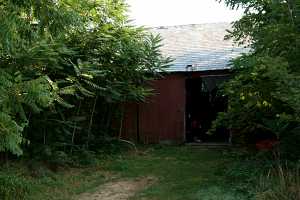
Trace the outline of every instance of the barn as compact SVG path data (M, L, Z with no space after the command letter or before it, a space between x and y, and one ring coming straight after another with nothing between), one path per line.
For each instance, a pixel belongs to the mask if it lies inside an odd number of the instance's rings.
M121 134L122 138L133 141L148 144L156 143L171 144L180 144L186 142L229 142L230 138L229 131L224 128L220 128L215 135L210 135L206 134L217 114L227 109L227 99L218 92L219 85L230 78L230 60L238 56L248 50L242 47L235 46L231 40L224 40L224 36L228 33L225 31L231 27L229 23L212 23L214 24L185 25L156 27L151 29L152 33L157 33L161 35L163 39L162 53L166 56L171 56L174 60L172 64L163 75L163 78L150 82L151 86L154 90L154 94L142 103L128 103L126 107Z

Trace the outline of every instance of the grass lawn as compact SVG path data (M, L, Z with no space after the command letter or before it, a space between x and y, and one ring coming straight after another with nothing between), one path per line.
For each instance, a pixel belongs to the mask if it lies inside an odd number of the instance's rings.
M236 200L247 199L242 194L233 190L230 186L230 180L226 180L225 175L222 175L223 168L232 164L228 154L224 153L224 150L207 149L192 147L165 147L161 148L151 148L145 151L145 153L141 155L131 155L121 156L117 159L113 161L108 165L107 170L113 171L118 173L124 178L131 178L145 176L157 177L157 182L145 190L137 194L132 200L148 199L151 200L231 200Z
M13 165L11 164L8 169L4 168L0 169L0 199L2 200L2 196L4 191L10 192L9 197L7 197L3 200L68 200L72 199L71 197L75 196L81 193L94 188L98 186L107 181L106 174L101 170L97 167L66 169L62 169L58 172L53 172L49 170L43 166L38 167L39 169L32 174L32 171L27 169L23 163L14 163Z
M143 190L139 190L130 200L230 200L240 200L247 199L243 192L238 191L232 187L235 183L231 180L227 180L222 170L226 167L230 167L233 164L232 159L225 150L208 149L182 146L183 147L170 147L153 146L149 147L143 147L137 153L133 152L128 152L116 155L108 159L101 161L97 166L85 168L63 170L57 173L49 172L45 172L37 178L33 178L29 176L27 171L22 172L16 168L12 168L8 171L3 170L0 173L16 174L20 177L25 177L26 184L30 184L30 189L29 196L25 199L36 200L65 200L72 199L82 192L93 192L103 184L113 180L131 180L143 177L152 177L155 181L148 187Z

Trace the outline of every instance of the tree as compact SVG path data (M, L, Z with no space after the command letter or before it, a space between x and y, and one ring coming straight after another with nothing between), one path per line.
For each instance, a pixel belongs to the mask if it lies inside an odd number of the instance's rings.
M22 154L21 146L32 141L38 141L45 145L47 136L57 138L64 137L77 126L75 120L66 120L76 113L81 104L87 107L91 100L95 101L100 99L106 102L120 102L130 99L141 99L150 92L143 83L147 80L152 78L167 65L170 59L162 57L158 49L161 38L147 33L144 29L130 26L127 21L126 12L127 7L123 0L98 0L94 1L86 0L81 1L71 0L43 0L39 1L31 0L22 0L18 1L10 0L0 1L0 120L0 151L9 151L18 155ZM90 118L95 113L86 107L84 121L93 122ZM45 127L51 121L51 127L59 127L59 132ZM35 126L39 120L42 115L44 123L38 124L39 128ZM39 141L41 137L43 141Z
M267 132L275 134L283 144L286 139L297 135L299 141L300 111L300 70L299 66L300 56L300 23L299 19L300 11L300 1L268 0L252 1L254 0L224 0L225 4L234 9L242 6L245 11L243 17L239 20L233 23L233 29L226 38L232 38L241 45L250 46L251 52L232 61L234 74L234 78L224 86L224 92L229 98L229 107L228 111L219 115L215 125L225 124L239 134L235 138L243 139L244 142L248 142L256 135L263 134Z

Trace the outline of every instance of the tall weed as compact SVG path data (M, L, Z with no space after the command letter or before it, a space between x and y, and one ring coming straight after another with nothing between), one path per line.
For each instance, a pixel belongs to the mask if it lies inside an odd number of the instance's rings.
M274 169L270 170L269 173L261 178L256 197L257 200L300 200L300 171L299 167L298 167L294 169L289 169L288 167L281 165L283 164L278 164L278 166Z
M9 175L1 174L0 177L0 199L3 200L24 200L29 193L30 191L30 183L24 179L13 175Z

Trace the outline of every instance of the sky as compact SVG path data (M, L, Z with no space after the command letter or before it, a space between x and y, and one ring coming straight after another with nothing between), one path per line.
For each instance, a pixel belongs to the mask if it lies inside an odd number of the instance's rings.
M135 20L132 22L137 25L142 25L150 27L174 25L191 24L213 23L218 22L231 22L236 20L240 18L242 14L242 10L231 10L224 5L226 4L216 2L216 0L126 0L130 7L129 10L129 16L131 20Z

